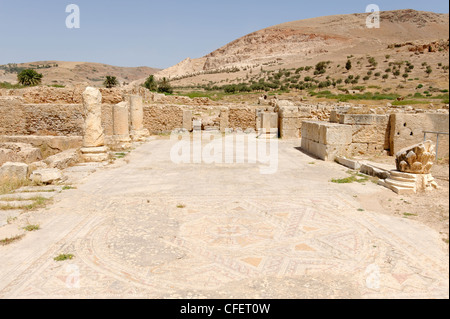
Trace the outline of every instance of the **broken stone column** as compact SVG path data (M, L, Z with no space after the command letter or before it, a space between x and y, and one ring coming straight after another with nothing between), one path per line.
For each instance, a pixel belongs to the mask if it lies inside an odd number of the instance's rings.
M222 109L220 112L220 129L221 133L227 133L225 132L229 131L229 111L227 107L226 109Z
M193 130L192 113L192 111L188 110L183 110L183 129L187 130L189 132Z
M134 141L142 141L150 135L148 130L144 129L143 122L144 118L143 103L142 97L137 95L129 95L127 100L129 101L130 105L131 132L131 136Z
M102 116L102 107L101 109L102 96L99 90L88 86L82 95L85 118L84 129L83 146L81 149L82 157L85 161L92 162L100 162L108 159L108 150L105 144L105 135L101 120Z
M438 188L438 185L431 174L431 171L436 154L434 151L435 147L430 140L426 142L414 145L404 149L397 153L396 160L397 170L390 172L390 176L388 179L380 181L379 184L388 188L401 195L406 194L414 194L418 192L429 191Z
M129 102L122 102L113 106L113 134L114 134L113 138L115 147L121 149L126 149L131 147L131 141L129 127Z

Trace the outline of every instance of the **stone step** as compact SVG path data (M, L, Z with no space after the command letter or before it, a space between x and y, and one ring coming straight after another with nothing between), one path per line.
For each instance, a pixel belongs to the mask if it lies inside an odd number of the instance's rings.
M386 182L386 184L393 186L399 187L406 188L414 189L415 191L416 185L415 183L407 183L399 181L397 181L392 179L388 179L384 181Z
M415 181L416 177L415 174L406 173L395 170L394 170L390 172L391 176L400 177L413 180Z
M0 201L14 200L17 201L31 200L35 198L40 197L47 199L49 199L55 196L57 192L27 192L23 193L16 193L12 194L0 195Z
M47 185L45 186L28 186L22 187L16 190L15 193L35 192L51 192L49 191L56 192L61 192L63 188L63 186Z
M393 191L399 195L411 195L416 194L416 193L415 189L402 187L391 185L387 184L385 180L380 180L378 184L381 186L383 186Z
M416 180L414 179L405 178L397 176L391 176L391 178L389 179L395 180L401 182L412 183L416 183Z
M13 219L19 216L22 212L21 210L13 209L11 210L0 210L0 227L2 227L6 225L8 225L8 221L10 218Z
M24 229L20 228L16 225L10 224L12 225L5 225L5 226L0 228L0 240L8 239L9 238L13 238L18 236L22 236L24 235L26 231Z
M13 209L15 208L20 209L30 205L34 204L34 201L30 200L27 200L23 201L0 201L0 209Z

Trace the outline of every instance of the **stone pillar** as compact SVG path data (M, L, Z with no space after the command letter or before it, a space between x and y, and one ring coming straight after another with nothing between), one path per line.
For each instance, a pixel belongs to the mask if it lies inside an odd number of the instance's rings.
M190 132L191 131L193 130L193 122L192 111L188 110L183 110L183 129L184 129Z
M130 105L131 132L131 136L134 141L142 141L150 135L148 130L144 129L143 122L144 116L143 105L143 101L141 96L135 95L129 95L128 98Z
M120 149L126 149L131 147L131 141L129 127L129 102L122 102L113 106L113 134L114 134L113 138L115 146Z
M220 112L220 129L221 133L225 133L230 129L229 126L229 112L228 108L226 109L222 109Z
M82 157L85 161L92 162L100 162L108 159L108 150L105 146L105 137L104 130L102 126L102 109L101 104L102 100L102 96L99 90L88 86L82 95L85 116L84 131L83 146L81 149Z

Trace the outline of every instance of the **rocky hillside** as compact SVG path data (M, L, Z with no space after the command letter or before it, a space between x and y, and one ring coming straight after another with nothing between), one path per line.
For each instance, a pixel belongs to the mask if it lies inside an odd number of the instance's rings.
M184 84L196 81L195 77L214 74L227 73L229 78L241 76L237 71L244 69L254 69L263 67L267 69L286 68L293 66L311 65L319 61L327 61L338 62L345 61L348 55L365 55L382 56L397 53L391 48L397 48L396 44L402 44L409 43L413 46L426 45L430 42L443 40L448 42L449 34L449 15L409 10L381 12L381 27L377 29L370 29L366 27L366 21L368 14L357 14L330 16L290 22L275 26L252 33L234 41L199 59L187 59L172 67L157 73L158 76L181 80L185 78L190 79L179 83ZM409 47L405 46L403 50L408 51ZM448 55L448 44L445 48ZM206 82L207 77L201 80Z
M145 67L120 67L97 63L75 62L47 61L34 62L17 64L0 65L0 82L17 83L17 72L23 69L29 68L36 69L36 71L43 74L43 84L52 85L68 85L76 83L84 83L95 86L101 86L106 76L116 76L118 80L121 84L128 83L146 77L160 70L155 68Z

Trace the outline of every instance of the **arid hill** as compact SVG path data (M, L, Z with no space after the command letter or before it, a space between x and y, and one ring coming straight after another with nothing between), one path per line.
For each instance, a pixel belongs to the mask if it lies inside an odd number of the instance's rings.
M310 65L323 61L329 61L345 65L348 56L364 57L370 55L377 58L391 55L393 59L407 57L413 53L411 47L422 47L428 49L429 43L440 42L445 44L435 50L439 55L438 61L445 62L445 55L448 60L449 15L411 10L381 12L381 27L369 29L366 25L367 13L331 16L303 20L285 23L255 32L238 39L199 59L187 59L174 66L157 73L157 77L170 77L176 85L204 84L212 80L225 81L242 78L251 70L251 74L259 71L262 67L266 70L286 69ZM427 62L429 58L423 54L418 60L422 58Z
M67 85L77 83L86 83L95 86L102 86L106 76L116 76L120 84L127 83L146 77L160 70L148 67L120 67L97 63L77 62L45 61L23 63L15 65L6 65L0 66L0 82L17 83L17 72L9 72L11 69L32 68L38 72L43 74L43 84L52 85Z

